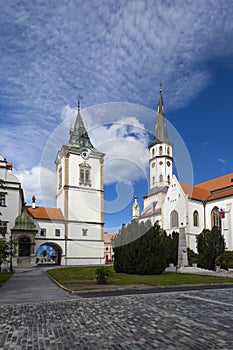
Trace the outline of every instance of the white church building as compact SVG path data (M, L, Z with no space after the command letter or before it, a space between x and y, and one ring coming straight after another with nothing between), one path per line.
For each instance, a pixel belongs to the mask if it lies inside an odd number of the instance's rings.
M156 221L169 234L174 231L178 232L180 227L185 228L187 246L196 252L196 236L201 233L203 229L211 229L216 226L221 230L226 242L226 249L233 250L233 173L228 174L193 186L179 182L173 171L173 145L169 139L167 128L162 95L162 90L160 87L160 92L154 138L153 142L149 146L149 177L150 181L148 193L144 197L144 206L141 212L136 196L132 209L132 218L141 221L151 220L153 225Z

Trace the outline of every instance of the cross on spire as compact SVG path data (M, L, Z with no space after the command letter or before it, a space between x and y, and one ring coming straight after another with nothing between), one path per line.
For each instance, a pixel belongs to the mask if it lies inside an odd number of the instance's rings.
M78 112L80 112L80 102L84 97L80 95L78 95Z

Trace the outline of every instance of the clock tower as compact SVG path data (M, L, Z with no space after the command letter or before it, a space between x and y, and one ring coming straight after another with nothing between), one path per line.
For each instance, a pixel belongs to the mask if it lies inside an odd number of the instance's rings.
M103 236L104 230L104 213L103 164L104 154L98 151L92 144L82 119L80 109L80 101L81 97L79 97L78 104L78 110L74 128L71 128L69 142L67 145L63 145L62 149L58 152L56 160L57 186L56 193L57 207L62 209L65 220L65 251L63 254L67 265L83 265L104 263L104 240Z

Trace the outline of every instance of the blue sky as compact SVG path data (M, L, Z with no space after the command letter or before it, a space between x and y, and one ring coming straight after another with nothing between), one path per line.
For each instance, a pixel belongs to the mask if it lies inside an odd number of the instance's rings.
M177 171L181 178L190 183L198 183L233 171L232 107L233 57L233 4L231 0L161 1L89 1L83 2L75 0L37 1L16 1L7 2L0 0L1 6L0 21L1 25L0 34L1 55L0 60L0 153L14 164L15 174L21 179L28 204L33 193L38 199L38 204L44 200L46 205L54 205L54 160L58 149L68 141L68 129L74 120L78 93L85 97L82 103L84 121L88 128L94 144L106 153L105 185L106 201L106 230L113 231L121 224L130 220L131 203L134 194L141 196L146 193L148 184L147 174L149 133L153 133L160 81L162 81L166 116L169 122L169 133L175 145Z

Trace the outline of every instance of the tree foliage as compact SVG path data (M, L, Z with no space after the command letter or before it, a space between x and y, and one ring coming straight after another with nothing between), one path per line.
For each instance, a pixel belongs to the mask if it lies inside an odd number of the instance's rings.
M218 256L223 254L225 246L225 241L223 236L218 228L214 228L211 230L203 230L197 237L198 262L198 266L205 269L214 270L215 266L215 261L217 257Z
M0 239L0 266L2 262L2 261L6 259L6 258L9 254L9 247L10 249L9 243L5 240L7 239Z
M197 264L198 262L198 254L194 252L194 251L189 248L187 248L188 258L188 262L191 267L193 264Z
M167 266L169 262L177 263L178 237L175 233L171 236L167 236L166 232L163 230L156 224L152 227L150 222L142 223L138 224L136 220L133 220L127 227L123 226L113 243L114 249L114 267L116 272L132 274L161 274Z
M223 269L228 270L230 267L232 270L233 266L233 251L225 251L223 254L218 256L215 261L216 266L220 266Z

